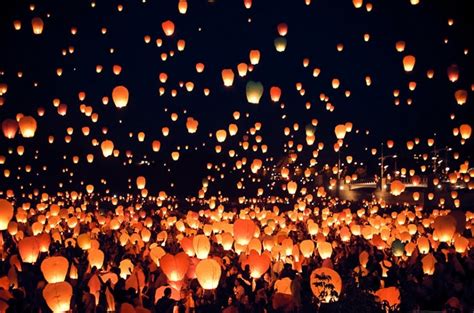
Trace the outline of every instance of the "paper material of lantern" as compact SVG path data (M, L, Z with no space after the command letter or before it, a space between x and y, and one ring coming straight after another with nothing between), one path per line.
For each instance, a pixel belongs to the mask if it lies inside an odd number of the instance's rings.
M203 289L207 290L211 290L217 288L221 274L221 268L219 264L216 260L212 259L206 259L200 261L197 265L195 271L197 279Z
M4 199L0 199L0 231L6 230L8 227L8 225L14 214L14 209L11 203L8 201Z
M393 308L397 307L400 303L400 293L397 287L389 287L388 288L384 288L380 289L376 292L375 291L375 295L381 303L387 303L389 307Z
M18 244L18 249L20 253L21 258L24 263L34 263L37 261L40 251L39 242L37 238L35 237L24 237Z
M175 255L169 254L164 255L160 260L160 265L164 273L170 281L181 281L184 277L189 267L190 263L188 255L183 252L181 252Z
M258 104L259 103L264 91L263 84L259 82L249 81L246 86L246 91L247 101L250 103L254 104Z
M247 260L250 270L250 276L257 279L261 277L270 267L271 263L271 261L270 257L266 254L259 255L258 253L253 250L252 251Z
M198 235L193 238L193 247L197 258L202 260L207 258L208 255L210 251L210 243L209 238L204 235Z
M255 233L256 227L255 223L251 220L237 219L234 223L233 227L234 237L235 242L239 244L240 245L248 245Z
M65 312L70 310L70 303L73 291L72 286L67 282L60 282L58 283L53 283L47 284L43 290L43 296L48 306L54 313Z
M112 94L112 98L116 107L119 108L123 108L127 106L129 99L129 93L128 89L124 86L118 86L113 89Z
M326 267L322 267L314 270L311 274L310 279L310 286L313 293L315 297L319 299L323 303L328 303L338 301L340 295L342 290L342 281L340 275L335 271L331 269Z
M51 284L54 283L58 283L64 281L68 272L69 264L68 260L64 257L60 256L52 256L54 257L49 257L43 260L41 264L41 270L46 281Z

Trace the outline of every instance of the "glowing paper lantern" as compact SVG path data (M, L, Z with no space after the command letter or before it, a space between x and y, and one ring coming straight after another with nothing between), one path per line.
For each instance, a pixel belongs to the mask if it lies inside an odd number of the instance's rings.
M252 250L247 260L250 270L250 276L257 279L261 277L269 268L271 264L271 260L269 256L266 254L259 255L255 250Z
M70 310L70 303L73 291L72 286L67 282L59 282L57 283L53 283L47 284L43 290L43 296L48 306L54 313L65 312Z
M9 223L12 218L14 214L14 209L11 203L8 201L4 199L0 199L0 231L6 230L8 227Z
M233 226L234 238L236 242L240 245L248 245L252 238L253 238L256 228L256 227L255 223L251 220L237 219L239 220L236 220Z
M219 264L216 260L212 259L206 259L200 261L197 265L195 271L197 279L203 289L207 290L211 290L217 288L221 274L221 268Z
M146 185L146 178L143 176L139 176L138 178L137 176L136 182L137 188L140 190L144 189Z
M390 186L390 191L392 195L398 196L402 194L405 189L405 185L399 180L396 180L392 182Z
M433 275L435 270L435 265L437 261L436 260L434 256L430 253L421 259L423 270L424 274L431 275Z
M231 70L233 69L223 69L222 72L222 78L224 85L224 86L229 87L233 85L234 77L234 72Z
M94 249L89 249L88 254L88 258L89 264L91 268L95 267L100 270L102 268L105 256L104 252L103 252L99 249Z
M37 127L37 123L35 119L33 117L29 116L23 116L20 120L19 122L19 126L21 135L25 138L30 138L34 137Z
M466 124L462 124L459 128L460 134L461 134L461 138L466 140L470 138L472 131L472 129L470 125Z
M25 238L21 240L18 244L18 248L21 258L24 263L35 263L37 260L40 252L40 248L38 239L35 237L25 237Z
M44 26L44 23L42 19L38 17L34 17L31 22L32 26L33 33L36 35L38 35L42 34Z
M114 147L114 143L110 140L106 140L101 143L101 149L104 157L108 157L112 155L113 153Z
M324 259L328 259L331 257L332 253L332 247L331 243L327 242L319 242L318 245L318 251L320 256L324 261Z
M310 279L310 283L311 289L315 297L319 299L323 303L327 303L334 302L338 300L342 290L342 281L340 275L335 271L329 268L324 267L314 270L311 274Z
M68 272L69 264L68 260L64 257L60 256L52 256L54 257L49 257L43 260L41 264L41 270L45 279L49 283L58 283L64 281Z
M438 238L440 242L450 242L452 239L456 231L456 221L454 217L447 215L449 216L441 216L437 217L435 221L433 226L435 234Z
M389 287L388 288L384 288L380 289L376 292L375 291L375 295L381 303L385 303L390 307L395 307L399 305L400 303L400 293L397 287Z
M297 189L297 183L293 181L289 181L287 185L287 189L289 194L294 195L296 193Z
M162 23L162 25L163 32L164 32L166 36L171 36L173 35L175 30L175 26L173 22L169 20L168 20Z
M247 101L250 103L254 104L258 104L259 103L264 91L263 84L259 82L249 81L246 86L246 91Z
M413 71L415 65L416 59L415 57L411 55L408 55L403 58L403 62L404 70L407 72L409 72Z
M184 277L188 269L190 263L188 255L183 252L181 252L175 255L169 254L164 255L160 260L160 265L162 270L169 280L174 282L181 281Z
M344 139L344 138L346 134L346 126L344 124L340 124L335 127L334 131L336 135L337 139Z
M310 258L313 254L315 247L315 245L313 241L308 239L309 240L305 240L300 243L300 248L301 252L305 258Z
M204 235L198 235L193 238L193 244L194 252L196 253L196 257L201 260L206 259L210 251L210 242L208 238Z
M221 143L225 141L227 136L227 134L226 130L218 130L216 133L216 138L219 143Z
M116 107L118 108L122 108L127 106L129 99L129 93L128 89L124 86L118 86L113 89L112 94L112 98Z
M18 124L15 120L11 119L7 119L2 122L2 129L4 136L8 139L14 139L18 130Z

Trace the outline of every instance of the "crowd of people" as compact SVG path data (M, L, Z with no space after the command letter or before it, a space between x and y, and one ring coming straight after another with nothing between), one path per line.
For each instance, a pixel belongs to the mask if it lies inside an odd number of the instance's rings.
M2 257L0 261L0 312L52 312L41 293L46 285L40 266L43 260L51 256L63 256L69 261L70 267L66 280L73 286L73 293L70 305L71 312L97 313L102 312L210 313L217 312L233 313L242 312L385 312L393 311L414 312L421 310L442 310L446 312L470 312L474 306L474 257L471 249L460 255L451 246L441 243L433 253L436 260L434 273L428 276L423 272L421 254L415 253L408 257L395 256L391 248L380 249L361 236L352 236L350 242L342 242L335 232L328 232L326 242L339 242L334 248L331 258L324 260L316 254L303 260L300 266L292 266L291 262L272 262L272 266L259 278L251 277L248 265L242 266L242 256L231 250L225 250L215 240L211 240L211 254L220 260L222 271L217 289L206 291L192 275L179 282L170 282L165 274L146 252L150 243L138 244L129 240L125 245L119 240L123 232L133 233L133 213L127 212L119 232L105 227L102 231L91 234L105 254L102 268L91 267L88 258L88 252L66 239L90 231L92 225L98 226L97 220L93 218L86 223L78 223L75 231L65 229L62 233L64 240L52 240L47 253L41 253L34 264L18 262L18 239L3 230ZM322 267L332 268L341 276L342 292L327 303L314 295L311 288L310 276L313 270ZM177 227L170 227L164 246L167 252L173 254L181 251ZM295 243L310 238L304 221L299 221L288 235ZM399 293L398 301L384 301L376 296L377 290L394 286ZM163 229L164 216L160 213L152 215L151 237L155 238ZM31 226L27 223L18 223L18 229L27 234L31 234ZM125 259L133 265L125 275L120 263ZM368 253L368 261L361 267L360 256L363 251ZM185 216L185 212L175 211L166 214L179 218ZM114 213L111 211L105 214L112 218ZM206 216L201 216L202 223L206 221ZM98 213L89 216L95 217Z

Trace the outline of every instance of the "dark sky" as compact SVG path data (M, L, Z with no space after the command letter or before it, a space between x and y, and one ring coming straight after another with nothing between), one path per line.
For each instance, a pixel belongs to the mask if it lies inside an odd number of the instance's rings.
M251 9L245 9L243 1L232 0L200 1L188 0L187 14L178 14L178 0L118 1L99 0L93 9L91 1L57 0L34 2L10 0L1 2L0 37L0 82L9 85L0 110L0 122L19 113L34 116L39 124L35 138L25 139L19 134L12 140L0 137L0 155L6 156L6 162L0 169L11 169L11 177L0 179L0 190L39 187L51 192L68 189L84 191L82 184L93 184L97 190L127 191L129 177L134 190L136 176L143 175L147 178L147 188L154 193L163 190L180 195L196 195L203 177L225 174L224 179L217 179L211 190L237 195L236 184L242 175L248 183L249 165L254 158L274 158L263 163L269 168L285 156L283 128L299 122L299 132L293 132L295 143L305 143L304 128L317 117L316 142L324 142L326 148L319 154L317 170L327 163L334 166L338 156L333 150L335 125L351 121L355 129L346 136L341 156L353 155L355 160L368 165L368 172L375 174L377 161L365 148L379 147L381 142L391 138L396 142L392 152L400 155L400 167L414 168L413 154L430 152L425 141L437 134L437 147L448 145L462 154L456 164L473 157L471 140L461 147L459 137L453 137L452 129L462 124L472 124L474 113L472 106L474 14L468 7L469 1L422 1L414 7L409 0L393 1L375 1L371 13L364 7L356 9L351 1L315 0L308 7L303 0L286 1L254 0ZM269 145L267 154L244 151L238 146L245 134L256 122L262 122L263 143ZM101 97L110 96L116 85L125 85L131 94L127 108L117 109L111 99L107 106L102 104ZM217 140L208 136L219 129L226 129L233 121L239 126L239 133L222 144L223 152L219 155L213 150ZM263 82L264 94L259 104L249 104L246 99L245 90L248 80ZM249 63L249 50L260 49L261 61L246 77L238 77L236 67L241 62ZM110 139L121 152L118 158L104 158L99 147L91 146L93 137L100 141ZM276 52L274 45L279 22L288 24L287 48L284 53ZM232 149L249 160L245 173L232 168L238 158L230 159L227 152ZM220 71L231 67L236 74L233 87L223 87ZM100 116L96 124L79 112L82 103L92 107ZM38 36L32 35L31 22L32 17L41 17L45 24L43 33ZM405 73L401 59L410 54L416 57L414 72ZM161 22L172 19L176 27L174 35L168 38L163 34ZM68 105L68 114L63 117L57 114L52 102L55 97ZM454 92L459 89L468 90L468 101L463 107L456 104ZM188 134L185 125L187 116L200 121L197 134ZM448 81L447 68L456 63L460 70L459 80L454 83ZM282 88L280 103L271 102L269 92L271 86ZM306 165L317 144L303 149L299 158ZM328 96L335 110L329 113L320 97L321 92ZM219 172L205 169L208 162L227 165ZM412 151L406 150L406 141L420 138L420 144ZM180 161L173 162L169 154L178 147L182 150ZM195 83L193 93L179 87L179 81ZM74 127L71 144L63 142L67 127ZM8 154L9 149L16 150L17 145L25 145L25 155ZM395 50L395 42L406 41L406 49L401 54ZM161 152L152 152L151 141L161 140ZM178 52L175 45L180 38L186 41L185 51ZM197 74L194 66L198 61L206 64L203 74ZM126 150L133 151L132 164L124 165ZM400 89L400 105L394 105L393 89ZM112 68L116 63L122 67L121 75L113 75ZM85 163L85 156L90 153L96 155L93 164ZM80 131L83 126L91 127L91 134L86 138ZM138 142L136 135L140 130L146 133L145 142ZM306 92L302 97L294 87L301 82ZM158 78L162 72L169 74L167 82L163 85ZM12 22L21 19L22 29L15 32ZM174 56L162 62L161 53L175 52ZM170 127L170 135L164 138L160 129L165 126ZM333 77L342 83L338 90L331 87ZM63 56L61 51L74 46L74 53ZM235 122L231 116L234 111L241 112L241 118ZM407 89L410 81L418 83L414 92ZM322 69L318 78L311 76L315 67ZM179 119L175 123L169 118L172 112L178 113ZM83 102L77 98L81 90L88 94ZM427 79L426 71L434 69L434 79ZM45 116L37 117L38 106L45 109ZM95 70L97 64L103 65L103 73L97 74ZM75 154L81 158L79 164L73 164L72 158ZM366 75L373 79L370 88L365 83ZM303 58L310 58L309 67L303 67ZM48 144L47 138L55 135L55 144ZM78 27L77 35L71 35L70 27ZM160 48L154 43L159 37L164 41ZM340 42L345 46L341 53L335 48ZM56 75L56 68L64 69L61 78ZM172 89L179 90L176 98L169 95ZM23 171L26 164L33 166L30 173ZM144 35L152 36L150 44L144 42ZM203 87L212 90L209 96L204 96ZM159 95L159 87L167 88L164 96ZM305 102L312 102L311 110L305 110ZM150 166L138 164L145 159L151 162ZM362 39L366 33L370 35L368 43ZM105 36L100 32L103 27L108 28ZM103 127L109 128L105 136L101 131ZM256 137L249 135L251 146ZM453 26L447 25L450 18L454 20ZM102 178L107 180L107 185L101 185ZM123 12L116 10L123 3ZM350 97L343 96L350 89Z

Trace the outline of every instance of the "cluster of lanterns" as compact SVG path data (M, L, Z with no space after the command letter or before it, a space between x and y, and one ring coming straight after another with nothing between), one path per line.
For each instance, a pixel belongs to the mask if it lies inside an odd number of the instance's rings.
M311 274L311 290L322 303L337 301L342 291L342 278L332 268L333 249L342 244L348 244L357 237L361 237L381 251L388 249L401 261L418 255L425 275L434 275L436 260L433 255L441 243L453 247L457 254L466 255L474 243L472 238L462 237L466 230L474 232L474 214L470 212L436 210L431 213L425 212L422 207L406 208L401 212L381 210L378 203L368 202L354 214L348 208L336 214L328 207L321 209L317 207L298 206L293 210L281 213L276 205L271 211L252 206L245 207L235 214L224 210L225 200L217 206L209 199L208 205L215 208L202 209L198 212L191 211L182 216L173 214L172 198L162 195L158 198L149 196L149 200L162 204L165 199L169 204L150 212L144 211L139 203L126 207L117 204L115 198L102 199L116 205L115 210L107 213L89 212L63 207L69 201L85 201L86 194L74 194L58 203L53 202L54 197L43 194L34 207L30 202L19 203L0 198L0 231L4 235L16 237L20 262L39 266L47 283L43 295L49 307L55 312L67 310L72 294L70 280L77 276L77 270L64 256L47 256L40 264L36 264L40 254L48 253L51 242L55 241L64 246L72 244L87 252L89 266L101 270L106 268L105 255L95 237L98 232L107 231L117 232L121 246L137 245L143 253L142 257L151 259L165 274L170 285L179 290L185 280L196 278L203 289L210 290L217 288L224 268L222 256L215 254L214 245L221 245L225 251L232 250L239 255L240 264L244 269L248 264L252 278L259 278L269 270L278 272L286 262L299 272L306 259L320 258L324 265ZM123 259L120 263L121 276L127 279L127 284L135 284L134 265L129 259ZM296 243L289 234L296 231L298 223L305 227L305 238ZM152 234L153 223L150 214L158 214L162 220L160 233ZM360 265L354 271L365 271L369 254L364 250L359 257ZM169 240L180 242L181 251L173 253L168 251ZM138 189L146 187L146 179L141 176L136 179ZM92 221L87 232L81 231L81 225ZM327 242L328 234L332 234L337 240ZM334 292L326 292L329 284ZM129 226L136 230L128 233Z

